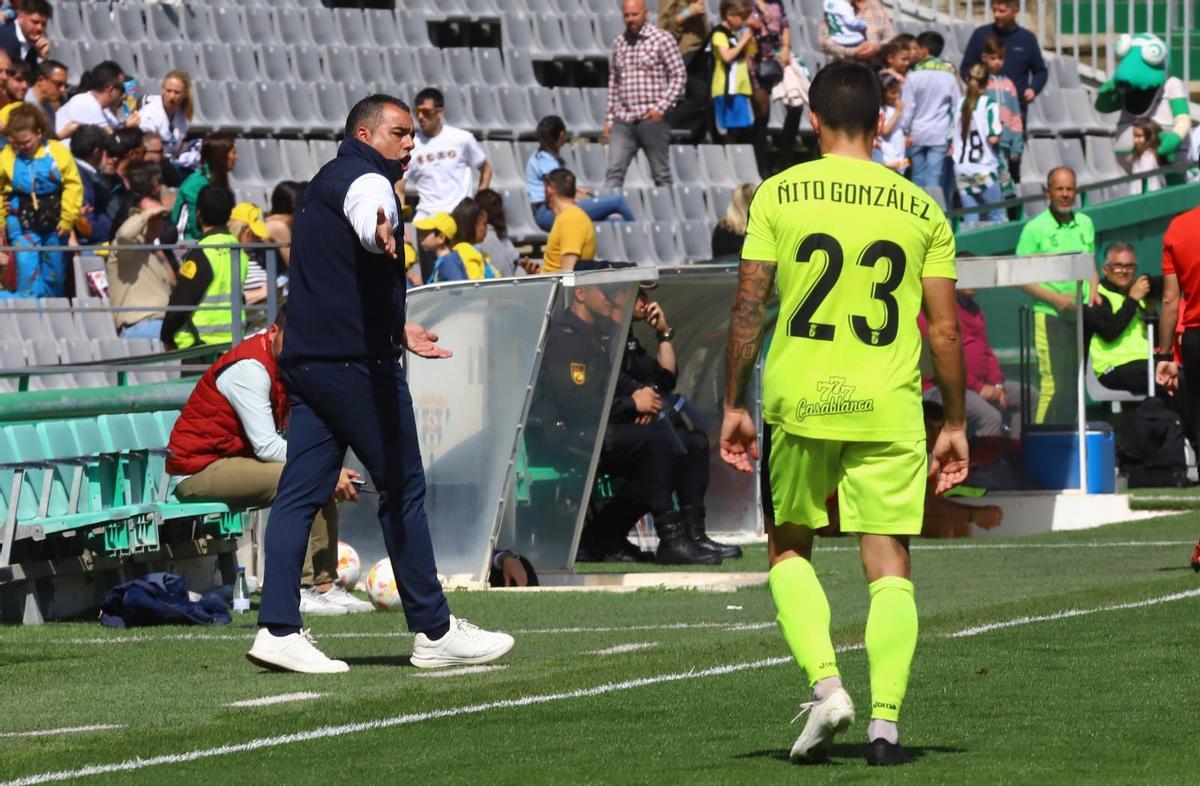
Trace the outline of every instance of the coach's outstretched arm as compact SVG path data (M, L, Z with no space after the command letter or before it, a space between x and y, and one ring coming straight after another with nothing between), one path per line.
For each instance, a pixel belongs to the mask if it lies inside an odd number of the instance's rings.
M739 285L732 309L726 355L724 414L719 446L722 459L740 472L753 472L751 459L759 459L756 428L745 401L751 373L761 350L767 301L773 286L776 273L776 263L742 259L739 269Z
M965 393L965 367L960 330L957 318L955 281L947 278L923 278L922 282L923 290L923 310L929 326L928 337L934 368L934 373L943 401L945 424L931 450L930 476L937 479L936 493L941 494L966 480L968 469L968 448L966 436Z

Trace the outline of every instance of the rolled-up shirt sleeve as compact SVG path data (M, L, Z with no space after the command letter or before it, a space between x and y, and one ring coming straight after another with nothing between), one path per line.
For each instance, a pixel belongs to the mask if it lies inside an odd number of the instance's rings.
M343 205L344 214L353 227L363 248L372 253L382 253L375 240L378 208L383 207L390 223L398 236L401 223L392 186L382 174L369 173L359 177L353 181L347 192Z

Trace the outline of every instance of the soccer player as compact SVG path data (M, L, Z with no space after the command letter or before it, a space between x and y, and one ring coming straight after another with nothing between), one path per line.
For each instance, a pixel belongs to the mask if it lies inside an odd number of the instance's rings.
M921 531L927 476L938 494L964 481L967 473L963 362L955 305L955 244L946 218L925 191L870 159L880 120L880 87L872 70L858 63L834 62L818 72L810 88L811 118L822 156L770 178L760 186L752 203L731 319L720 449L723 460L746 473L759 456L756 428L745 402L750 373L760 352L765 311L772 284L777 284L780 300L779 318L765 366L763 419L772 426L770 472L776 525L769 528L769 583L782 635L813 688L813 698L801 708L810 715L790 754L795 763L822 759L834 736L854 722L854 705L842 684L830 635L830 607L811 563L814 530L827 525L826 496L838 490L842 530L857 533L871 600L865 635L871 686L868 765L905 764L897 726L918 632L907 539ZM946 421L927 458L918 361L922 341L916 316L922 308L929 324L928 337Z

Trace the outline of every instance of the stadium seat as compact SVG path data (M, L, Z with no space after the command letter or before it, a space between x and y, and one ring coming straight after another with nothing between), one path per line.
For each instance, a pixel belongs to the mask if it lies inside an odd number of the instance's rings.
M337 151L338 143L327 139L314 139L309 141L309 145L311 157L316 167L314 171L318 170L326 163L336 157Z
M346 93L341 86L325 82L321 82L316 85L318 107L325 122L326 128L335 133L344 127L345 121L349 113L349 106Z
M639 149L626 172L624 187L629 188L635 188L640 189L649 188L654 185L650 173L648 161L644 150Z
M55 9L55 13L50 22L48 35L52 41L56 40L75 41L84 40L87 36L82 17L84 5L80 3L59 3ZM57 51L53 56L58 57Z
M423 14L418 10L408 10L396 9L395 17L399 35L408 45L425 47L432 46L432 42L429 37L428 26Z
M676 234L678 225L674 222L658 222L653 225L653 236L655 251L660 265L682 265L688 261L681 241Z
M1094 108L1093 100L1088 92L1082 87L1064 88L1060 93L1064 99L1067 112L1078 125L1081 131L1086 134L1112 135L1113 127L1100 118Z
M724 147L720 145L699 145L698 150L703 177L710 186L723 186L731 189L741 181L734 171L725 153Z
M624 199L636 221L652 221L653 217L642 196L644 190L638 189L623 188L618 192ZM597 195L604 196L611 192L605 189Z
M622 247L626 255L626 260L639 265L659 265L659 259L655 246L653 235L653 225L648 222L635 221L616 224L621 241Z
M108 5L91 2L83 7L83 23L86 38L92 41L116 41L121 39L121 34L113 21Z
M239 75L233 63L229 47L225 44L215 43L207 43L200 46L200 73L205 80L218 81L224 81L247 78L245 75Z
M590 109L585 102L579 88L571 87L560 87L555 89L562 117L567 127L571 133L591 136L599 135L602 129L602 123L598 124L594 122Z
M15 370L27 365L22 341L0 341L0 369L8 371ZM19 385L19 377L12 377L0 376L0 393L17 392ZM5 335L14 335L10 332Z
M698 221L686 221L680 225L680 233L682 237L685 257L688 262L696 262L712 259L711 246L711 240L712 230L710 224L706 221L696 220Z
M524 13L516 13L507 15L501 27L501 48L507 57L509 53L516 52L528 53L532 59L547 59L541 48L534 26L533 17Z
M299 9L292 8L288 9L281 8L275 14L276 40L290 47L301 45L310 45L314 43L308 31L306 15Z
M511 141L489 140L482 143L485 154L493 169L492 187L497 190L505 188L524 188L523 167L518 164ZM504 98L502 94L499 102L504 103Z
M1081 140L1070 138L1060 138L1055 140L1059 165L1067 166L1076 172L1077 181L1080 185L1089 184L1095 182L1099 179L1087 164L1084 158Z
M706 222L713 220L713 216L706 201L704 188L696 186L683 185L676 183L673 187L675 202L684 221L693 222L701 221Z
M504 189L500 191L504 202L505 213L508 220L509 232L515 242L525 242L535 240L544 240L547 234L534 224L532 216L532 210L524 189Z
M623 249L617 222L602 221L595 224L597 240L596 253L596 259L604 261L625 261L627 257Z
M1038 100L1029 105L1026 118L1025 127L1027 134L1041 136L1053 135L1055 130L1044 109L1042 100Z
M663 224L674 225L682 220L674 201L674 196L670 186L654 187L643 191L643 199L651 220Z
M60 349L58 342L51 338L26 340L26 355L30 366L55 366L61 364ZM29 390L54 390L76 387L70 372L62 374L41 374L31 377Z
M341 34L332 9L320 7L312 7L303 12L309 39L318 46L323 47L341 46L347 43Z
M101 361L117 360L130 357L130 349L129 342L124 339L114 337L98 340L93 339L94 349L95 356Z
M718 221L723 217L730 203L732 195L732 188L728 188L719 186L714 186L707 189L709 205L715 220Z
M273 44L260 47L258 53L261 74L268 80L275 82L288 82L298 78L290 59L288 46Z
M282 180L290 179L291 173L285 166L279 140L273 139L242 140L246 143L242 147L252 147L259 176L258 181L272 186Z
M307 181L312 179L319 167L313 160L310 148L306 141L299 139L287 139L279 141L280 151L285 179L300 181ZM268 186L273 187L276 183L268 181Z
M576 173L578 181L596 188L604 183L607 169L607 146L597 143L584 143L575 146L575 152L579 162L580 171Z
M1020 197L1026 197L1044 194L1042 182L1022 182L1017 185L1017 195ZM1029 202L1024 204L1024 217L1026 220L1034 217L1047 209L1047 201L1043 198Z
M253 41L248 34L246 20L241 8L235 5L219 6L213 9L213 23L216 36L215 40L230 44L245 44Z
M1055 76L1057 84L1060 88L1079 88L1083 86L1079 74L1077 60L1067 57L1052 58L1048 65Z
M477 134L480 130L479 122L475 116L468 93L456 85L448 84L442 88L445 100L445 122Z
M472 116L479 131L482 135L490 137L509 137L513 135L512 126L503 115L497 99L497 94L494 88L484 86L474 85L464 90L464 95L470 103Z
M88 339L73 338L60 341L60 352L64 362L72 364L88 364L97 362L92 342ZM84 387L100 387L116 385L115 375L97 371L75 371L72 375L77 386Z
M471 49L459 47L442 49L445 65L451 82L463 88L479 85L487 85L486 81L481 81L477 72L475 59Z
M537 119L534 115L525 91L520 88L510 87L500 87L497 91L500 113L508 124L514 135L528 135L536 127ZM521 164L521 173L525 165Z
M756 158L752 146L743 144L725 145L725 150L734 175L741 182L751 182L758 183L761 179Z
M689 185L704 185L704 178L700 163L698 147L690 145L670 145L669 150L669 159L674 183Z
M1089 135L1084 138L1085 153L1088 164L1099 180L1106 180L1122 177L1127 174L1116 158L1113 137Z
M298 127L302 128L304 133L308 135L331 132L330 124L320 111L315 87L311 84L302 82L285 82L283 86L290 113Z
M356 45L368 41L370 37L366 22L367 18L363 11L357 8L336 8L333 12L334 20L340 40L349 45ZM314 19L310 15L310 25Z
M518 87L534 87L539 85L534 71L532 55L527 51L523 50L504 49L502 54L505 68L511 82Z
M214 9L202 4L190 3L183 6L180 11L184 39L197 44L221 41L215 29Z
M420 69L420 80L423 85L435 87L445 92L445 88L456 85L445 62L444 50L431 47L424 47L419 50L416 58L417 64ZM411 75L407 81L414 81Z
M538 43L538 51L543 59L569 59L579 57L582 53L575 50L567 41L563 31L562 18L541 13L532 15L534 32Z
M117 39L131 44L147 41L147 31L140 7L130 7L121 5L113 8L114 20L117 31Z
M481 20L502 19L503 13L499 5L496 0L462 0L462 4L466 12L472 20L476 21Z
M81 74L86 70L82 56L81 48L77 46L65 46L54 52L54 57L67 66L69 74ZM137 75L144 79L147 75L143 70Z
M402 40L401 33L397 27L396 19L390 9L382 8L380 9L366 9L365 14L365 24L371 35L375 44L381 47L392 47ZM426 33L425 42L410 42L419 45L423 45L429 41ZM425 26L422 22L422 31Z
M421 52L425 52L427 48L405 47L392 46L383 50L383 57L385 68L384 72L391 79L399 84L417 82L422 80L420 62L418 58ZM402 95L401 98L410 102L414 96Z
M191 124L193 129L199 132L208 132L239 129L241 125L233 121L231 111L227 105L224 83L211 81L195 81L194 86L194 116Z
M15 309L11 312L17 323L17 337L26 340L40 340L53 338L53 332L46 314L36 309L36 301L25 300L29 305Z
M147 26L150 39L163 43L169 43L183 39L181 13L181 9L161 4L155 4L147 7ZM79 7L69 3L64 3L60 5L59 14L64 9ZM82 36L70 36L74 40L79 40Z
M57 310L71 308L68 298L44 298L43 307L49 309L56 309L52 311L46 311L45 315L49 323L53 337L60 339L86 338L82 325L76 318L72 311ZM51 303L46 301L56 301Z
M616 6L611 6L596 17L596 28L599 41L606 51L610 51L613 40L624 31L624 22ZM716 13L709 15L716 19Z
M360 68L354 49L338 44L325 46L323 50L323 58L325 74L331 81L338 82L360 81L370 76L363 73Z
M472 49L476 72L483 84L505 87L514 85L514 81L504 66L504 61L499 48L481 48Z
M76 314L82 325L84 334L93 340L116 339L117 335L112 313L90 310L88 302L81 303L77 297L76 301L77 309Z
M598 32L594 23L594 16L589 14L575 14L563 17L562 26L567 45L571 47L580 58L607 58L609 54L607 47L601 44Z

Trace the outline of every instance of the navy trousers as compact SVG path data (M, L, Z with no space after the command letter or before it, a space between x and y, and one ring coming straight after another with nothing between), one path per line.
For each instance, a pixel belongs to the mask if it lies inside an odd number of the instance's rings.
M402 366L394 359L351 362L309 362L281 368L291 403L287 458L266 532L265 579L258 624L284 632L300 628L299 597L301 572L311 526L317 510L332 497L348 446L352 448L366 469L379 496L379 519L410 631L419 632L439 631L449 624L449 607L440 585L424 506L425 482L411 398Z

